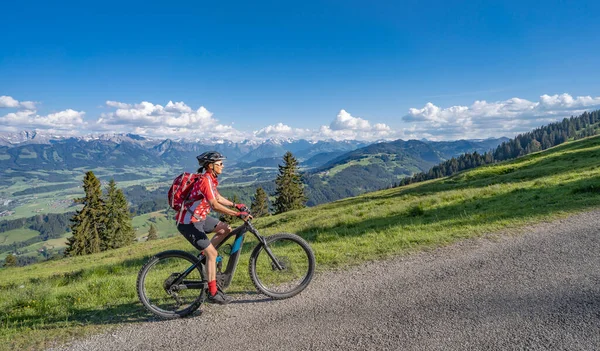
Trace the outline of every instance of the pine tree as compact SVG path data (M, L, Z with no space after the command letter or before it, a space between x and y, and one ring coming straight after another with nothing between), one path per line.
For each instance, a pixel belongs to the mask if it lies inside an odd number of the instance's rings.
M15 255L11 254L9 254L5 259L4 266L7 267L13 267L17 265L17 259Z
M298 173L298 162L289 150L283 157L284 165L279 165L279 173L276 179L276 197L275 204L276 213L281 213L296 209L304 208L307 200L304 191L300 176Z
M259 217L264 216L269 214L269 209L268 198L266 193L262 187L257 187L254 201L252 202L251 209L252 215L255 217Z
M73 235L68 240L67 247L65 250L65 256L71 256L84 255L101 251L101 239L104 235L105 211L103 203L100 182L95 176L93 172L89 171L84 177L83 184L85 195L83 198L74 199L75 203L80 203L84 205L82 209L77 211L71 219L71 228Z
M147 241L154 240L158 239L158 236L156 226L155 228L154 224L151 224L149 230L147 237Z
M106 230L104 231L101 244L101 250L107 250L122 247L133 243L135 239L135 234L132 225L129 213L127 201L121 189L117 189L114 179L111 179L107 188L107 192L105 200L105 206L106 210L105 215L106 220L105 225Z

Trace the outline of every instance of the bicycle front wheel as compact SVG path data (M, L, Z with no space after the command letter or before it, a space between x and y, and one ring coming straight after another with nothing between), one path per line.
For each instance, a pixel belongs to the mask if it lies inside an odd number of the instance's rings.
M256 288L264 294L274 299L285 299L296 295L304 290L310 282L314 274L315 266L315 259L314 254L308 243L299 236L292 234L278 234L265 237L268 248L272 254L273 258L269 254L263 244L259 244L253 251L250 258L249 270L250 276Z
M195 311L205 299L205 292L206 282L202 269L202 265L197 265L193 270L189 270L198 260L195 256L183 251L168 251L160 253L153 257L143 266L138 275L137 284L138 297L147 310L162 318L171 319L183 317Z

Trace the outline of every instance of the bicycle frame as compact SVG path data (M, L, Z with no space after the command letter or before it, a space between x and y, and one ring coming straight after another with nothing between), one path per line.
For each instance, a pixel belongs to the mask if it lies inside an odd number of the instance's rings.
M283 268L270 250L265 240L254 227L250 221L246 221L240 226L231 231L216 247L217 251L230 237L235 236L235 239L230 253L230 257L225 271L217 275L218 284L222 289L226 289L230 284L233 279L239 259L245 235L247 232L251 232L258 240L260 245L264 245L265 250L275 265L277 269L282 270ZM183 285L188 289L198 289L205 286L201 283L201 287L197 284L192 283L188 283L183 279L205 261L205 257L202 253L198 255L198 262L194 264L184 271L178 278L173 281L172 285L180 286Z

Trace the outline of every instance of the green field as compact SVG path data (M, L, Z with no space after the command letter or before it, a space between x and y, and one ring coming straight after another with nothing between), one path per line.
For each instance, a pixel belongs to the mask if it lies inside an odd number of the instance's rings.
M174 218L166 218L165 211L159 211L134 217L132 220L133 227L136 232L136 237L141 238L146 236L149 230L151 224L154 224L157 229L159 238L165 238L174 236L178 234L175 224Z
M155 212L137 216L132 219L132 224L136 233L136 238L141 241L145 241L145 237L149 230L151 222L157 228L159 238L163 238L172 237L178 234L173 218L167 218L164 211ZM70 232L64 234L62 237L36 243L19 249L25 256L38 256L38 249L45 248L51 253L64 249L66 246L66 240L71 234ZM26 240L39 235L39 231L23 228L0 233L0 245L4 245ZM4 260L9 253L1 253L0 260Z
M40 233L34 230L24 228L22 229L16 229L0 233L0 245L8 245L17 242L27 240L34 237L38 236Z
M254 220L254 224L264 234L290 232L297 233L309 241L316 254L318 271L347 267L427 248L446 245L455 241L509 228L514 231L528 224L557 219L573 213L594 209L600 207L600 136L565 144L512 161L462 172L452 177L375 192L322 205ZM135 283L138 270L151 255L167 249L183 249L194 252L191 246L180 235L88 256L56 260L19 268L8 268L0 271L0 289L3 295L0 304L0 349L41 349L67 339L101 331L117 324L137 323L151 318L137 301ZM249 252L254 243L250 241L244 244L239 270L229 291L234 294L254 290L246 272ZM139 236L144 226L144 218L136 218Z
M26 171L27 177L10 175L15 171L7 170L2 171L11 181L10 186L0 186L0 198L9 199L13 201L8 209L16 213L1 218L7 220L33 216L37 214L73 212L78 207L73 207L72 199L83 195L81 184L84 174L90 169L77 169L70 171L55 171L51 172L37 171ZM125 172L138 174L140 179L121 181L117 181L117 187L123 188L135 185L142 185L152 189L156 187L165 176L172 173L172 169L165 168L141 169L125 169ZM91 169L98 176L104 179L122 174L112 169L103 168ZM68 184L73 183L72 187L54 191L44 191L44 187ZM41 191L34 194L20 195L14 195L31 188L33 183ZM60 175L60 181L52 182L43 180L51 174ZM102 188L107 185L103 181Z

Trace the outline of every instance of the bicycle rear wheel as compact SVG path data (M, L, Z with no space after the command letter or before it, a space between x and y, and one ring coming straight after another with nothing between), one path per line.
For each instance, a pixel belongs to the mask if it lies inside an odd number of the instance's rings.
M195 311L205 299L205 294L206 281L200 264L182 278L182 275L198 261L196 257L184 251L167 251L160 253L153 257L143 266L138 275L137 282L137 292L140 300L147 310L162 318L171 319L183 317Z
M293 234L277 234L265 238L269 249L282 269L280 269L268 253L263 244L259 244L253 251L250 258L249 271L252 281L257 289L264 294L274 299L285 299L296 295L305 289L311 281L314 274L315 266L315 259L313 251L305 240L298 236Z

